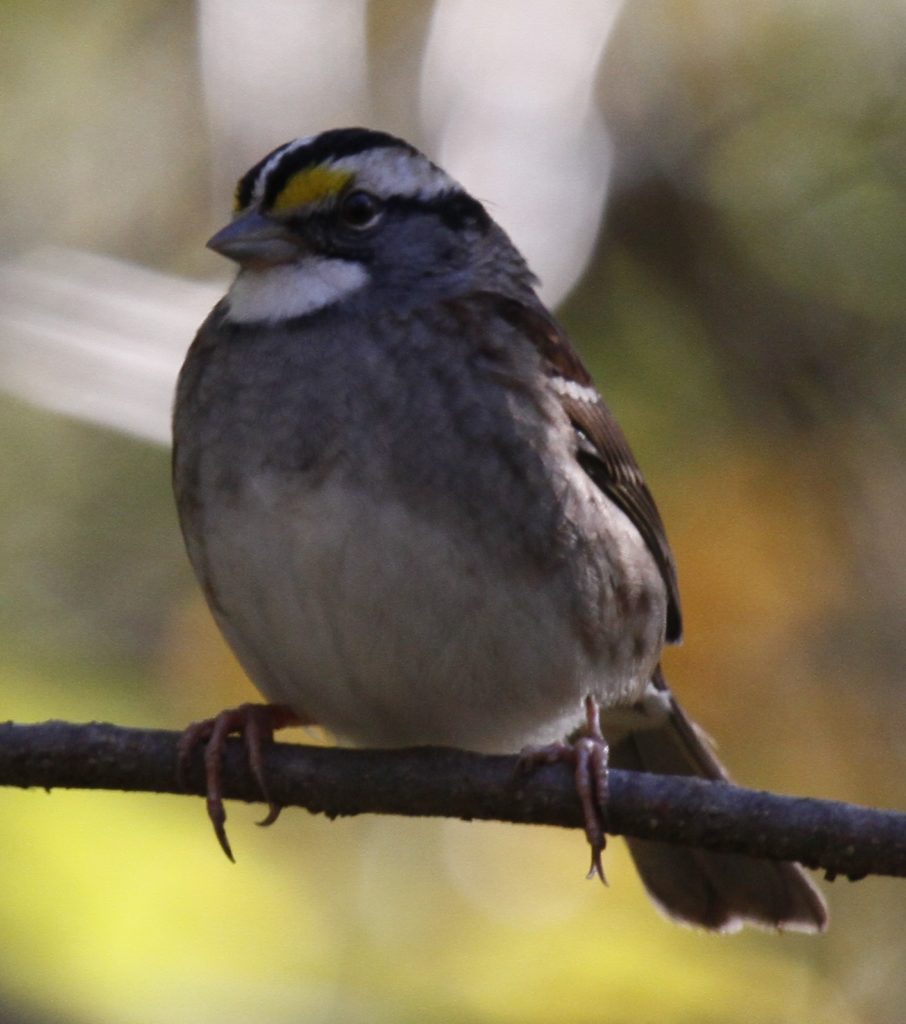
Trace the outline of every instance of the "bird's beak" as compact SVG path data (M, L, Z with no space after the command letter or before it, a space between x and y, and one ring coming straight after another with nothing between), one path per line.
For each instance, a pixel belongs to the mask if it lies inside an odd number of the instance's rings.
M301 249L298 239L286 227L255 210L251 210L239 216L211 237L206 244L208 248L244 266L268 266L290 262L299 256Z

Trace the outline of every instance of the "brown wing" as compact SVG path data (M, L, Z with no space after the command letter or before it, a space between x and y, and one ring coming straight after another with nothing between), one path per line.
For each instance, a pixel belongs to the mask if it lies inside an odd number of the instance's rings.
M666 638L668 642L678 642L683 632L676 569L661 517L621 428L597 391L590 375L561 329L540 308L532 308L512 299L498 299L498 308L504 317L529 336L540 352L549 371L552 386L578 435L578 461L591 479L629 518L639 531L660 570L668 595Z

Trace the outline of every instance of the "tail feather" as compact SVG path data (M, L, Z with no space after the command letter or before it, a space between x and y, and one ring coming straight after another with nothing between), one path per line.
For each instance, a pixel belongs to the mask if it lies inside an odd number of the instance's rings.
M656 904L672 919L714 931L733 932L747 924L781 930L823 932L828 924L827 908L821 895L799 864L721 853L646 840L628 839L628 845L643 883ZM611 746L610 762L613 767L664 774L692 775L717 780L728 780L727 773L714 754L705 736L680 709L659 669L651 683L669 712L654 724L622 733Z

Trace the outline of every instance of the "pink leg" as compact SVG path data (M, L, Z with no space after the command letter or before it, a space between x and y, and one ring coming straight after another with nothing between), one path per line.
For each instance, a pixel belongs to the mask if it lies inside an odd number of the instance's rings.
M269 796L263 758L264 750L273 740L275 730L286 726L314 724L304 720L288 707L280 705L265 705L248 703L221 712L217 716L191 724L184 730L178 745L178 772L180 780L185 780L191 758L197 746L205 744L204 760L207 792L207 810L220 846L231 862L234 858L225 830L226 815L222 793L222 766L225 743L230 734L238 732L242 736L251 771L269 807L268 815L258 824L269 825L276 821L281 809Z
M520 767L528 771L540 764L567 762L574 766L575 784L583 811L586 837L591 849L591 863L588 878L598 877L606 884L602 858L606 844L605 825L608 796L608 769L609 749L600 727L600 711L597 701L590 695L585 698L586 721L583 735L572 742L559 742L537 747L527 747L520 753Z

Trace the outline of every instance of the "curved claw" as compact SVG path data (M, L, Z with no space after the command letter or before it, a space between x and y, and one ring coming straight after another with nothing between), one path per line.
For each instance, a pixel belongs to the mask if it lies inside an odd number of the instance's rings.
M225 829L226 813L222 798L218 794L213 797L209 795L206 802L208 816L211 822L220 847L231 862L236 863Z
M270 793L263 761L263 751L266 746L273 742L274 729L280 726L275 721L276 717L271 706L245 705L247 717L243 731L243 737L250 769L269 808L268 813L261 821L257 822L258 826L266 827L275 823L283 807L273 800Z
M180 785L185 788L192 755L197 746L204 744L204 760L207 796L206 804L208 815L221 848L231 862L235 860L226 832L225 825L227 817L222 794L222 768L225 745L230 733L242 734L250 769L269 808L268 815L258 824L269 825L276 821L282 808L270 797L264 766L264 750L273 740L274 730L285 726L304 723L295 712L284 706L245 704L233 709L225 710L213 718L194 723L187 727L180 739L177 750L177 772Z
M609 749L601 737L585 737L577 741L574 747L576 789L582 804L585 821L585 831L591 850L591 864L587 878L599 877L603 884L607 884L602 857L606 844L606 811L609 792L608 765Z
M585 734L572 742L553 743L542 747L528 747L521 752L518 767L521 772L543 764L566 762L573 765L576 791L583 809L584 829L591 853L591 864L587 875L589 879L599 877L604 885L608 884L603 867L603 853L606 847L607 804L609 793L608 765L609 748L600 728L600 717L598 703L590 695L585 702L586 719Z
M283 808L282 805L271 802L269 805L269 810L267 815L261 820L255 823L261 827L267 827L273 824L278 818Z

